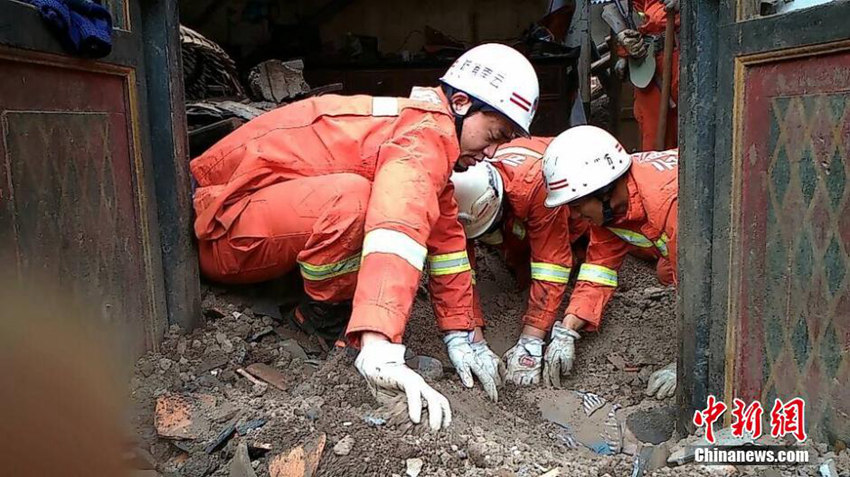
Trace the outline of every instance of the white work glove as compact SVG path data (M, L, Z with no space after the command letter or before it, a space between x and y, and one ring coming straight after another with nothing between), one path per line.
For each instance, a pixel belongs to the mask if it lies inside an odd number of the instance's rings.
M617 34L617 40L625 49L632 58L639 59L644 58L648 51L648 46L640 32L632 29L626 29Z
M436 431L451 424L451 409L447 399L427 384L422 377L407 366L404 357L406 346L385 341L365 342L355 361L355 367L366 380L369 388L375 398L382 403L386 403L402 393L406 395L410 420L416 424L420 423L423 404L428 408L430 429Z
M650 376L647 388L645 392L646 396L653 396L657 399L664 399L674 395L677 383L677 374L676 363L674 362L655 372Z
M557 388L561 388L561 377L567 375L571 371L575 357L575 340L580 339L580 334L576 331L563 326L561 322L556 322L552 329L551 336L551 340L547 348L544 361L545 365L544 374L548 383Z
M665 10L669 12L674 10L679 12L680 8L680 0L664 0L665 8Z
M502 385L503 366L498 356L491 351L486 341L472 342L473 332L463 331L448 332L443 339L447 347L448 355L464 386L471 389L474 385L473 374L480 381L485 392L492 401L496 402L498 398L497 388Z
M505 353L504 358L507 363L506 380L518 386L527 386L539 384L542 370L542 352L544 343L542 339L525 335L521 335L516 345Z

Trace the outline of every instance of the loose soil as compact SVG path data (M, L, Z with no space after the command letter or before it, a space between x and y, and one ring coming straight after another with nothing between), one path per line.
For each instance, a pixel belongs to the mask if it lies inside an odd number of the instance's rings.
M150 451L162 475L229 476L229 464L240 441L248 442L253 466L259 476L269 476L269 463L274 457L304 443L318 433L326 433L327 443L317 469L320 476L405 475L407 459L423 459L422 476L539 476L556 467L562 476L631 476L634 457L630 455L599 456L584 448L570 449L562 438L563 428L542 418L537 403L575 390L592 392L620 406L624 417L630 410L675 404L645 398L643 393L649 373L676 359L675 291L658 286L653 265L629 258L621 272L620 285L599 332L587 333L577 342L577 362L563 389L502 387L498 403L489 402L480 387L465 389L451 369L432 385L452 403L453 422L450 428L435 434L405 422L403 405L392 409L378 406L353 366L354 350L323 351L317 342L258 312L269 308L268 296L259 296L258 289L225 289L206 285L203 302L207 325L186 335L172 326L159 351L139 359L129 390L134 404L133 421L142 447ZM516 289L515 282L495 254L479 250L478 283L487 321L486 336L493 350L500 355L516 342L527 293ZM154 427L154 408L158 397L170 393L213 396L216 405L197 418L210 421L209 432L193 440L175 441L159 437ZM416 298L404 342L414 353L434 357L449 365L427 296ZM236 371L253 363L267 363L284 374L287 390L253 384ZM208 455L204 449L228 423L242 423L255 419L266 419L266 425L235 437ZM691 464L675 468L664 468L644 475L725 475L722 467L703 467ZM739 475L816 475L814 466L775 470L776 474L760 474L762 468L738 468ZM332 448L347 436L354 440L349 452L337 455ZM846 451L839 456L839 470L850 460ZM293 282L285 286L291 300L298 285ZM252 342L251 337L269 329L278 330ZM306 360L300 349L287 339L295 339L307 355ZM264 445L272 449L263 454L256 449Z

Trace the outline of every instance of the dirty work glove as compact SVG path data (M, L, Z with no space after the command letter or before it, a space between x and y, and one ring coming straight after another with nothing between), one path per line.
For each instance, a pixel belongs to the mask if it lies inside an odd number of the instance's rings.
M385 341L377 341L364 344L355 362L355 368L363 375L372 394L380 403L387 403L400 394L406 394L409 416L413 423L420 423L423 404L428 408L430 429L436 431L451 424L451 409L447 399L427 384L422 377L407 366L404 359L405 346Z
M544 374L548 383L557 388L561 388L561 377L569 374L572 368L575 356L575 340L580 339L580 334L576 331L563 326L561 322L556 322L552 328L550 345L548 345L545 356L545 367Z
M541 375L542 365L542 351L544 343L542 339L525 335L521 335L516 345L505 353L504 358L507 364L506 380L518 386L527 386L539 384Z
M620 80L624 79L626 75L626 70L628 63L625 58L619 58L615 63L613 68L615 73Z
M657 399L664 399L673 396L675 392L677 380L677 374L676 363L674 362L655 372L650 376L647 388L645 392L646 396L653 396Z
M666 11L679 11L680 9L680 0L664 0L665 8Z
M473 376L477 377L489 398L494 402L498 400L498 393L497 389L502 383L502 376L501 361L497 355L490 350L486 341L472 342L474 332L466 331L454 331L446 334L443 339L447 347L448 355L464 386L471 389L474 385Z
M624 48L631 58L640 59L645 57L648 50L648 46L644 39L642 34L635 30L631 29L626 29L617 34L617 40Z

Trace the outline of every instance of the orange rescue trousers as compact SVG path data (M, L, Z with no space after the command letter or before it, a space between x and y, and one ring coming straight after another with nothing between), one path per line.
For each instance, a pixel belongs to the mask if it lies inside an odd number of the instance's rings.
M306 263L334 264L319 270L312 270L314 279L308 278L311 270L304 274L306 293L315 300L333 303L353 299L363 240L366 211L371 191L371 181L357 174L340 173L289 180L260 189L251 195L247 205L225 235L215 240L199 240L201 271L210 279L225 283L253 283L277 278Z

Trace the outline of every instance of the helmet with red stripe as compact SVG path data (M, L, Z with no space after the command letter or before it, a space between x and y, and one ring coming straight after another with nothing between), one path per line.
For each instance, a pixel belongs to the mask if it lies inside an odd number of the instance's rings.
M529 60L516 50L506 45L491 43L477 46L467 51L455 61L440 80L445 84L476 99L510 119L526 136L530 135L530 126L537 109L539 98L539 87L537 75Z
M595 193L606 188L627 172L631 164L631 157L615 137L603 129L592 126L577 126L564 131L551 142L544 153L543 164L543 171L547 192L545 203L546 207L556 207Z

